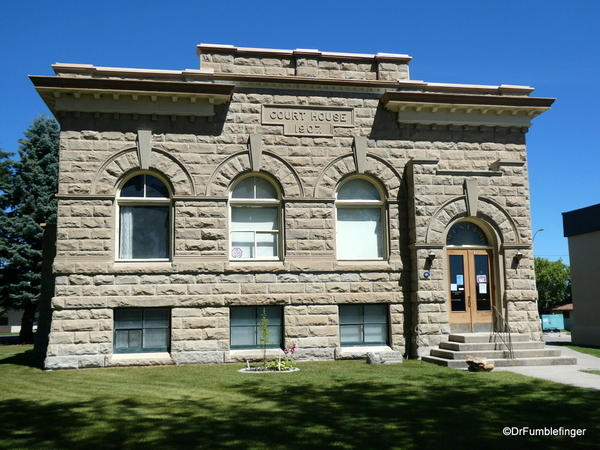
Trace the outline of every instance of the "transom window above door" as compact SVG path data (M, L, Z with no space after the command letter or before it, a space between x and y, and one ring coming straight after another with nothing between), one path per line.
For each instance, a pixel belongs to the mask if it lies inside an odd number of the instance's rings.
M473 223L468 221L462 221L453 225L448 232L446 242L447 245L458 246L488 246L489 242L486 234L480 227Z
M280 239L281 209L279 192L271 182L265 178L258 176L250 176L242 179L233 186L230 199L230 259L251 259L270 260L280 258Z

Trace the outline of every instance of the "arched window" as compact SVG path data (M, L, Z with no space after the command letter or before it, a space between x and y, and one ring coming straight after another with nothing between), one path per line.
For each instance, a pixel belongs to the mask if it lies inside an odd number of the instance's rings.
M231 222L230 233L230 254L232 259L276 259L280 257L280 221L281 212L279 192L272 183L263 177L255 176L250 176L240 180L233 186L230 199L230 218Z
M384 203L382 193L374 184L364 178L352 178L341 185L337 193L336 204L337 259L382 259L384 254Z
M138 174L125 181L120 190L118 200L119 216L118 239L119 243L118 258L122 260L153 259L168 259L170 255L170 235L171 223L170 216L171 204L169 191L165 183L155 176L150 174Z
M489 245L486 233L477 225L471 222L466 221L462 221L453 225L448 232L446 240L446 245L459 246L487 246Z

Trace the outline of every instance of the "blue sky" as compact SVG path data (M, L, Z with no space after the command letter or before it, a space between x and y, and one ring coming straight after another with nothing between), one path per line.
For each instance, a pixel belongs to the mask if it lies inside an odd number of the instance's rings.
M0 0L0 148L15 153L22 133L37 115L48 112L26 75L52 75L51 64L58 62L106 66L181 70L199 67L194 47L200 43L232 44L236 46L292 49L313 48L325 51L368 53L386 52L412 55L411 78L433 82L528 85L536 88L534 96L557 98L552 110L537 118L527 136L529 161L533 230L544 228L535 239L535 256L568 261L567 239L563 237L561 213L600 202L600 162L596 105L600 105L600 2L595 0L558 1L554 0L380 1L335 0L307 1L185 1L119 0L74 1Z

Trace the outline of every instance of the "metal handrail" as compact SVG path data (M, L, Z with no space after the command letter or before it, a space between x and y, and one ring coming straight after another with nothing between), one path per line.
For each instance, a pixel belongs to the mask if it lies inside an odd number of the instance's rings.
M508 359L514 359L514 354L511 336L510 329L508 322L500 313L498 309L493 305L492 306L493 310L496 316L501 321L503 330L498 330L497 323L494 319L492 322L492 336L497 335L505 346L507 350L508 354Z

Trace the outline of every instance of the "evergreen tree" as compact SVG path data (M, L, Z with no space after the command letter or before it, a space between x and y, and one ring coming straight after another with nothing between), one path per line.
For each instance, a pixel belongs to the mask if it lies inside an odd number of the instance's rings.
M59 127L56 120L40 115L24 133L25 138L19 141L19 161L11 161L5 153L0 166L7 168L7 176L0 180L0 204L4 210L0 214L0 309L21 309L25 312L22 321L20 338L22 342L31 342L33 337L32 328L36 309L40 294L42 258L42 223L56 223L57 203L55 196L57 189L59 137Z

